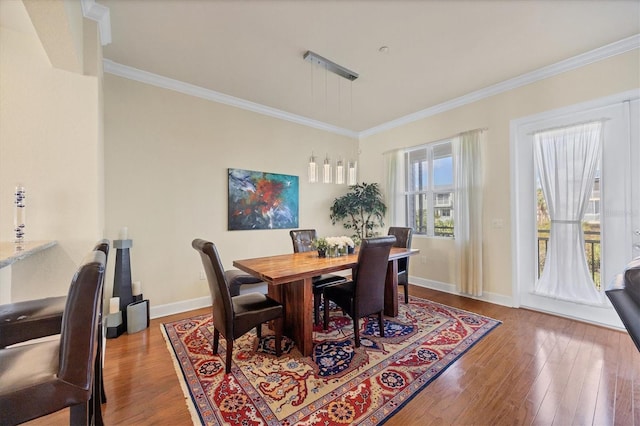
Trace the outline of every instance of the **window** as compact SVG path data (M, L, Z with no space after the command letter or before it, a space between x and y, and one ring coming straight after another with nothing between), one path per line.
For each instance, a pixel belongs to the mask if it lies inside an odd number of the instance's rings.
M412 227L415 233L429 236L454 237L453 215L454 209L454 190L452 144L450 139L433 143L423 146L406 150L404 154L404 165L406 170L404 195L406 216L405 220L406 226Z

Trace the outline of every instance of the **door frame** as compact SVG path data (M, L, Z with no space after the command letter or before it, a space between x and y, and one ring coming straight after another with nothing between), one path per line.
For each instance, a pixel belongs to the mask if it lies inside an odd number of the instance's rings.
M535 197L532 193L535 183L534 155L532 137L527 133L540 124L566 119L570 121L582 114L586 115L592 112L621 104L625 101L633 101L640 98L640 90L634 90L512 120L510 124L511 205L512 241L512 287L513 303L515 307L525 307L540 311L623 330L624 326L606 297L603 306L580 305L556 299L530 295L531 277L537 277L537 243L535 211ZM608 279L603 273L601 283L606 288ZM629 258L621 259L623 265L630 260L631 249L629 244Z

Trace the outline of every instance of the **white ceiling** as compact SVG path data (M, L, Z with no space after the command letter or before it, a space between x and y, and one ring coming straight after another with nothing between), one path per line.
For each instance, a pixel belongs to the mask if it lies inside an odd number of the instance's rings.
M198 0L98 0L99 4L109 7L112 42L104 47L104 57L116 63L280 110L358 132L365 130L640 33L640 0L550 0L508 1L468 0L409 1L403 0L280 1L268 0L238 1ZM312 65L301 58L308 49L360 74L353 83ZM388 53L378 52L381 46L388 46Z

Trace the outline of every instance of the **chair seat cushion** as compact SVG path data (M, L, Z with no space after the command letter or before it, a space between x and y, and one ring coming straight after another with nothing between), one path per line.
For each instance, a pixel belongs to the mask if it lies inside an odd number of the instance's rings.
M61 380L57 376L59 365L59 350L60 340L25 345L4 349L0 353L0 363L3 367L0 371L0 424L13 423L12 412L28 413L33 412L35 417L40 416L42 412L53 412L58 410L67 403L71 405L80 403L90 399L90 390L77 387Z
M233 308L236 316L236 326L234 330L234 338L240 337L256 325L268 321L275 319L283 315L283 306L274 300L263 294L257 293L249 293L232 297Z
M0 348L29 340L52 335L59 334L61 330L62 316L65 308L66 296L59 296L19 302L0 305Z
M340 283L346 282L348 280L344 277L339 275L329 274L324 274L319 276L313 277L313 287L314 293L321 293L325 287L334 285Z
M263 281L251 275L239 270L231 269L224 272L227 282L229 286L230 296L238 296L240 293L240 286L248 284L258 284L263 283Z
M335 302L340 308L344 310L351 316L351 302L354 295L355 285L353 281L346 281L346 282L339 284L327 287L324 290L325 297Z

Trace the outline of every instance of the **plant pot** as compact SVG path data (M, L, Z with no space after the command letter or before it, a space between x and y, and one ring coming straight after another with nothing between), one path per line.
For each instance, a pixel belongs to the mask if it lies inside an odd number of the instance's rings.
M347 249L347 253L350 254L354 254L355 252L355 247L348 246Z
M317 250L318 254L318 257L323 258L327 257L326 256L326 250L324 249L319 249Z

